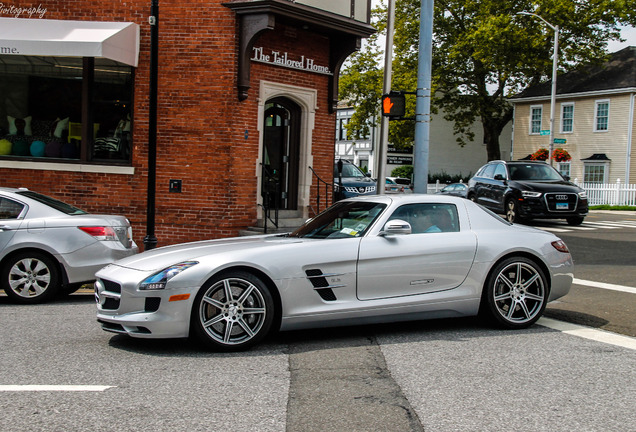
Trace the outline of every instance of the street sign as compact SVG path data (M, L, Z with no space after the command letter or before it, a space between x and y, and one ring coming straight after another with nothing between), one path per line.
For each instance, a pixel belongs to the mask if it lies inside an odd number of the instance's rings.
M540 135L548 135L550 134L550 130L541 130L540 133Z
M566 139L556 138L552 141L556 144L564 144L566 143Z

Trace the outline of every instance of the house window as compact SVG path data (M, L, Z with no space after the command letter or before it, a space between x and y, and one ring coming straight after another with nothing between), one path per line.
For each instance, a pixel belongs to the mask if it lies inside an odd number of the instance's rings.
M349 119L347 118L340 118L338 122L338 140L343 141L344 141L348 139L346 126L348 123Z
M571 163L569 162L559 162L557 166L558 171L565 177L568 178L570 177L571 167Z
M12 55L0 55L0 94L5 98L0 110L0 140L6 140L11 143L10 149L0 155L3 159L51 162L98 162L102 164L128 164L130 160L131 138L131 113L133 90L134 68L111 60L100 58L19 56ZM90 126L82 127L87 119Z
M561 104L562 109L561 114L561 133L569 133L573 132L573 125L574 107L574 103Z
M595 127L594 132L607 131L609 124L609 101L606 100L602 101L596 101L595 106Z
M584 183L602 184L606 183L607 164L603 163L584 163Z
M530 109L530 134L540 134L541 130L542 122L542 106L532 106Z

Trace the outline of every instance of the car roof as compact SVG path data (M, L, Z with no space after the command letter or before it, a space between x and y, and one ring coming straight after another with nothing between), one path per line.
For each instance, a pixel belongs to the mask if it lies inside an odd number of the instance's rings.
M366 201L379 202L389 204L399 204L418 203L422 202L425 203L429 202L442 203L464 203L466 202L465 198L446 195L430 194L421 194L416 193L412 194L402 194L380 195L372 195L360 196L346 199L346 201Z
M537 164L546 165L548 164L544 161L536 160L516 160L510 161L498 160L494 160L489 162L489 164L497 163L512 164Z

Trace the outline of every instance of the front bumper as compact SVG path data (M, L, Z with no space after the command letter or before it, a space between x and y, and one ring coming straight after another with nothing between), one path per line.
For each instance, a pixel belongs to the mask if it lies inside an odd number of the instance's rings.
M586 217L589 211L589 208L586 200L580 200L576 203L570 204L567 209L549 209L543 197L539 198L526 198L518 200L520 216L524 218L549 219L566 219L572 217Z
M115 270L125 274L136 271L110 266L98 272L95 284L95 297L97 305L97 320L105 331L127 335L139 338L175 338L188 337L190 325L190 316L197 289L142 290L137 290L137 278L132 282L126 283L109 275Z

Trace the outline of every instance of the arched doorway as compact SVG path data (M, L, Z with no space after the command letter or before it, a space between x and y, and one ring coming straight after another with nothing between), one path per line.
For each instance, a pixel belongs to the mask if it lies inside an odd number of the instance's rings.
M264 205L272 209L291 210L297 209L298 201L298 184L301 108L293 101L284 97L277 97L267 101L264 108L264 123L262 165L262 182L261 193Z

